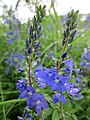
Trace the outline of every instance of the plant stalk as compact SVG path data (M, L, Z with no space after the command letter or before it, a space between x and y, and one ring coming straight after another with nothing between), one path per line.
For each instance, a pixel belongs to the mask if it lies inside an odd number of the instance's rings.
M62 102L60 100L60 107L61 119L64 120L64 116L62 106ZM61 58L60 58L57 64L57 73L58 73L63 59ZM63 46L62 51L62 55L65 51L65 49L68 43L68 39L67 38L67 43Z
M62 102L60 100L60 111L62 120L64 120L64 116L62 106Z
M42 111L40 115L40 120L44 120L43 113Z
M28 80L31 87L32 85L31 76L30 74L31 70L30 72L31 68L31 58L28 58Z

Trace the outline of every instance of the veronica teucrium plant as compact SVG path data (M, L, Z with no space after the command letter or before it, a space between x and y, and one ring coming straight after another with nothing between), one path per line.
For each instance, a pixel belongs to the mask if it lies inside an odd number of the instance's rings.
M23 113L23 117L18 117L19 120L27 119L30 120L36 116L38 115L42 117L41 113L43 108L47 108L49 107L48 104L45 99L44 94L40 93L37 93L34 87L35 85L33 79L33 73L34 75L33 66L33 62L38 62L37 60L40 56L40 52L39 48L40 44L39 39L41 37L42 33L42 27L41 23L44 18L46 13L45 14L45 10L46 6L44 4L43 8L40 4L40 6L36 6L36 14L33 19L29 29L28 28L29 33L29 37L26 40L26 48L25 52L26 60L27 66L26 64L27 77L28 77L27 81L22 78L20 79L22 80L18 80L18 82L16 86L16 87L20 92L20 98L26 98L26 103L27 107L25 109L26 111L24 115ZM17 69L22 72L24 72L24 69L22 68ZM36 112L36 115L32 116L32 114L35 114Z
M64 115L63 110L62 103L67 103L67 99L66 98L67 94L74 99L74 97L80 93L80 90L77 85L76 82L72 82L72 75L73 71L76 72L76 69L75 69L73 60L70 57L68 52L72 50L72 46L71 44L74 39L76 32L77 23L77 19L78 11L71 10L71 11L72 12L68 13L65 24L65 29L63 33L62 48L62 52L59 58L55 59L56 61L56 65L49 68L47 68L44 66L40 65L40 62L38 62L38 58L40 57L40 50L39 46L40 46L39 38L41 37L42 33L42 24L41 26L42 21L45 16L45 10L46 6L43 6L43 8L40 4L40 6L36 6L36 14L32 20L32 22L29 29L29 36L26 40L26 49L25 53L26 59L26 68L24 71L23 68L19 68L19 71L23 72L25 71L27 72L26 77L27 75L26 80L23 78L17 82L16 87L19 90L20 94L19 98L26 98L26 105L23 115L22 113L22 117L18 117L18 120L35 120L40 118L42 120L44 119L43 113L43 109L47 109L47 108L51 107L50 103L55 104L59 107L60 114L61 114L59 118L60 119L64 120ZM47 88L50 92L50 95L51 99L48 99L45 95L43 91L41 94L41 91L46 90L47 92ZM36 62L35 66L32 64ZM59 105L57 104L60 103Z

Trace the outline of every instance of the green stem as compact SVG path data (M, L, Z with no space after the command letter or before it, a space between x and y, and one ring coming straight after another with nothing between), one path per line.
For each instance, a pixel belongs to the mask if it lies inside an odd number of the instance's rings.
M60 107L61 119L64 120L63 112L62 107L62 102L60 100ZM58 61L57 70L57 74L59 72L60 66L62 62L62 58Z
M62 102L60 100L60 111L62 120L64 120L64 116L62 106Z
M32 86L31 77L30 73L31 71L30 72L31 68L31 58L28 58L28 78L30 86Z
M60 100L60 107L61 119L64 120L64 116L62 106L62 102ZM58 73L63 59L61 58L60 58L57 64L57 73ZM67 38L67 43L63 46L62 51L62 55L65 51L65 49L68 43L68 39Z
M40 115L40 120L44 120L43 113L42 111Z
M1 103L4 101L3 94L2 84L0 84L1 92L1 98L2 102L0 102ZM5 107L4 105L2 106L3 110L3 114L4 120L6 120Z

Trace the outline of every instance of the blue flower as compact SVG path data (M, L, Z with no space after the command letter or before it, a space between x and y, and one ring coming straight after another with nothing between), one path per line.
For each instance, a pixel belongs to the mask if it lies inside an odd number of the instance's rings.
M63 62L65 63L67 67L72 68L73 67L73 63L72 59L70 59Z
M49 107L48 104L45 99L43 94L34 94L34 98L36 105L36 111L39 116L43 108L45 108L45 109Z
M26 101L27 105L29 108L34 108L35 105L37 105L35 104L35 101L33 96L34 94L29 97L27 97ZM36 94L36 93L35 93Z
M90 48L88 48L87 51L82 54L82 60L80 64L82 66L87 69L87 73L90 69Z
M27 105L29 108L33 108L36 107L36 111L39 116L43 108L48 108L48 104L45 99L43 94L41 94L33 93L30 97L29 95L26 101Z
M53 97L53 103L55 104L60 101L64 103L66 103L66 99L63 95L59 93L55 93Z
M26 89L20 93L20 98L24 98L29 97L27 98L31 99L33 98L33 94L36 93L35 89L31 86L27 85Z
M19 69L18 67L18 71L22 72L26 71L24 69L20 67Z
M47 79L47 75L46 75L44 70L40 68L42 67L38 66L35 70L34 72L35 76L39 82L40 83L40 87L43 88L47 87L46 86L45 79Z
M9 75L10 68L8 66L5 71L7 76L8 73Z
M35 90L33 90L35 89L30 86L28 86L27 89L27 97L26 101L27 105L29 108L33 108L35 105L34 95L37 94Z
M18 117L18 120L24 120L23 117Z
M18 53L18 54L16 53L16 54L15 53L14 54L12 53L10 54L10 56L6 59L6 61L5 61L8 66L8 67L6 68L6 74L8 74L10 70L12 67L16 67L16 68L18 71L24 72L24 69L23 68L18 68L20 65L22 63L25 57L25 56L21 55L21 53ZM18 68L18 69L17 68Z
M66 52L62 54L62 58L65 58L67 54L67 52Z
M89 16L88 14L87 19L90 23L90 15Z
M32 52L32 47L30 46L28 50L28 53L31 54Z
M6 32L8 33L6 34L13 35L13 32L9 31L10 32Z
M13 17L13 22L16 24L20 22L17 18Z
M27 86L28 97L31 98L32 98L34 93L36 93L35 89L31 86Z
M36 41L37 37L37 36L36 32L33 34L33 37Z
M54 67L49 68L51 69L46 69L48 68L38 66L35 70L34 72L35 76L39 82L40 83L40 87L44 88L42 87L46 87L46 85L50 85L49 86L51 85L51 81L53 78L54 75L55 77L56 71L54 68ZM42 86L42 85L43 85L44 86Z
M66 78L67 77L63 76L57 74L53 77L55 78L51 81L50 80L51 84L52 85L50 85L52 89L53 90L57 90L59 92L63 92L64 90L64 84L66 80Z
M80 92L78 95L78 99L81 99L82 95Z
M38 49L40 45L40 43L39 41L36 45L36 49Z
M84 89L85 88L85 84L82 84L82 88Z
M35 15L34 18L34 23L37 27L37 21Z
M79 88L74 88L72 87L69 92L69 94L71 94L73 98L80 90Z
M42 28L41 24L39 28L38 27L37 33L41 33L40 32Z
M26 119L28 120L32 120L31 117L29 117L25 116ZM18 120L26 120L22 117L18 117Z
M81 66L85 66L86 64L87 63L83 61L80 63Z
M28 86L26 81L22 78L20 81L19 79L17 85L16 83L16 87L20 92L20 98L26 98L27 96L27 86Z
M72 45L70 45L70 50L72 50Z
M70 75L70 69L68 68L64 68L64 73L65 71L66 75Z
M82 58L85 59L86 59L86 55L87 53L86 52L82 54Z
M6 19L4 23L7 24L11 23L10 22L10 19L8 19L10 18Z
M38 80L42 88L43 86L43 88L47 86L46 85L50 86L52 90L53 91L58 90L56 91L61 92L65 91L67 92L74 97L80 90L76 87L76 85L70 82L71 78L69 75L70 73L70 69L72 69L72 64L73 66L72 61L73 60L68 61L70 60L66 61L66 65L68 63L70 64L67 66L71 68L65 68L64 70L66 73L66 75L61 75L57 73L53 66L49 69L46 69L48 68L38 66L34 72L35 76Z
M51 54L49 54L52 59L52 60L56 61L56 57L55 59L54 54L52 50L50 53Z
M80 82L80 77L76 77L78 78L75 78L77 84L78 83Z
M30 40L26 39L26 47L29 47L29 41Z
M71 95L72 95L73 98L80 90L80 89L75 86L77 85L70 83L72 82L67 81L64 85L66 91Z
M34 27L30 26L30 36L33 37L33 28Z
M73 84L69 82L68 82L66 83L65 84L65 88L67 92L71 95L72 95L73 98L80 90L79 88L78 88Z
M19 58L17 59L21 62L19 63L23 62L24 58L25 60L25 56L20 53L18 53L17 55L16 53L16 58Z
M9 44L12 44L12 41L11 40L7 40L8 45Z

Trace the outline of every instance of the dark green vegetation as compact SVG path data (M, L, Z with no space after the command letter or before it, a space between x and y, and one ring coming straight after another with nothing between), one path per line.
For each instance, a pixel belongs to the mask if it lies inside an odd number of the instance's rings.
M18 73L17 71L17 67L13 66L11 68L8 74L5 73L7 66L10 66L5 62L12 52L15 55L17 53L24 55L24 53L25 41L28 35L28 28L30 24L30 20L29 22L24 24L20 24L20 26L18 29L18 37L14 40L12 44L7 44L6 34L7 32L7 25L0 23L0 120L17 120L17 116L20 115L18 116L22 115L23 109L25 106L25 99L18 99L19 93L16 89L16 83L20 78L22 73ZM54 51L54 55L55 57L59 57L61 50L63 34L62 35L64 28L63 23L59 21L66 19L65 18L65 16L63 16L59 17L55 11L54 9L54 15L51 14L44 19L43 24L43 35L41 39L40 38L42 54L41 57L42 59L41 64L46 66L47 67L51 66L53 64L52 60L49 55L50 51ZM66 118L64 119L67 120L90 120L90 77L89 75L82 79L84 79L87 81L86 88L82 91L82 95L83 95L80 100L72 101L72 99L68 99L67 101L68 103L64 105L63 106L63 111L65 111ZM90 45L90 30L89 25L90 27L90 20L89 22L86 18L86 21L82 22L80 20L83 15L79 15L81 16L78 16L78 32L72 44L73 46L73 48L70 54L70 55L76 64L76 67L82 68L80 67L81 57L81 56L84 51L84 47L85 48L88 46L86 45ZM59 120L59 112L56 106L52 105L52 108L54 109L49 108L49 109L44 111L44 115L46 119L46 120L50 120L50 118L53 120ZM10 24L12 27L8 26L8 30L9 30L13 31L13 23ZM15 59L15 61L20 63L21 62L17 59ZM25 64L23 63L18 66L25 66ZM87 23L87 27L85 27L85 23ZM49 98L49 95L46 96ZM25 76L24 73L23 76ZM67 113L69 112L70 114Z

